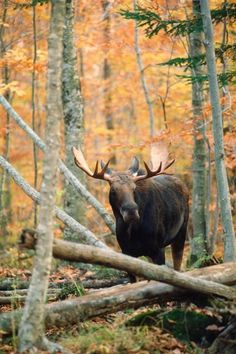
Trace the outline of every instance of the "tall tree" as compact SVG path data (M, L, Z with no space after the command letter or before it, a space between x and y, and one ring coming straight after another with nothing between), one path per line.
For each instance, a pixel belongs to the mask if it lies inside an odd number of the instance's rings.
M139 37L138 22L139 21L135 20L134 42L134 44L136 55L138 68L140 72L140 77L143 90L146 103L148 110L150 129L150 136L154 138L155 132L155 122L153 109L153 105L151 100L149 91L145 75L144 65L142 59L142 55L141 50L139 44ZM134 11L136 11L138 7L138 2L137 0L133 0L133 5Z
M7 226L11 220L11 190L9 177L4 170L3 170L0 176L0 234L3 238L5 244L5 239L8 232ZM8 0L4 0L2 3L0 25L0 59L2 59L6 53L5 33L6 27L5 27L8 15L7 16L8 6ZM6 125L4 141L4 151L3 155L7 160L9 158L10 140L10 118L8 113L6 113ZM1 70L2 83L7 86L9 82L10 71L6 62ZM8 101L11 99L10 94L10 90L7 90L4 95Z
M32 81L32 98L31 96L32 104L32 127L35 132L36 130L36 72L35 68L37 61L37 30L36 11L37 3L33 3L32 10L32 16L33 38L33 60ZM33 141L33 150L34 172L34 188L37 189L38 185L38 158L37 147L35 143ZM38 226L37 225L37 203L34 203L34 227Z
M43 171L43 180L41 190L41 201L37 231L39 236L37 246L32 277L22 318L19 331L19 352L24 352L27 350L32 350L36 347L51 352L55 352L56 347L45 338L44 331L44 304L45 304L51 265L53 237L52 229L53 229L54 210L58 169L60 141L60 121L62 113L61 100L61 78L62 56L62 41L64 22L65 4L65 0L52 0L52 7L49 39L48 40L48 61L47 96L47 112L46 135L46 147Z
M77 57L74 42L74 0L66 0L65 24L63 38L63 63L62 80L64 120L66 166L76 175L83 184L85 184L85 176L76 167L71 154L71 150L73 146L83 147L84 125L84 116L83 103L82 99L80 81L77 68ZM65 211L76 220L83 224L85 223L85 200L77 193L75 193L74 187L65 180L65 194L64 199L65 207ZM78 241L78 235L69 228L65 226L64 234L64 238L69 240Z
M205 39L204 40L206 55L210 93L211 104L212 108L213 128L216 175L222 221L224 232L224 261L230 261L235 260L236 255L235 236L231 211L230 196L224 157L225 156L224 149L223 135L222 112L220 104L220 99L216 67L216 60L214 42L214 37L211 14L208 0L201 0L201 12Z
M111 17L110 10L111 4L110 0L102 0L103 16L104 25L103 29L104 47L103 73L104 87L103 95L104 103L104 111L105 121L106 127L109 133L114 130L114 122L112 108L112 70L111 65L109 59L109 54L111 42ZM108 134L108 145L112 144L113 139L111 134ZM112 159L112 163L115 164L116 162L115 154Z
M206 191L206 153L205 130L205 121L203 111L203 83L196 80L192 84L192 102L193 114L194 136L193 165L192 163L192 181L193 185L192 194L192 217L193 233L191 241L191 248L190 263L193 263L206 254L207 235L206 234L206 215L205 211ZM195 57L201 56L203 52L203 35L201 31L194 31L189 35L190 43L190 56L194 62ZM193 0L192 3L193 17L198 18L201 16L200 9L200 0ZM192 68L192 77L197 78L204 73L201 65L197 63Z

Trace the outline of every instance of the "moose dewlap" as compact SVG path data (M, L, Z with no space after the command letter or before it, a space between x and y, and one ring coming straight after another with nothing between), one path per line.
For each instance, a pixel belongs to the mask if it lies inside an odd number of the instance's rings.
M187 231L187 226L189 213L188 200L188 193L187 189L181 180L174 176L165 173L166 169L172 165L174 160L167 162L168 154L166 154L165 159L161 161L157 167L152 163L155 168L151 170L144 161L146 172L139 169L139 162L137 158L134 158L131 166L124 172L114 172L108 167L109 161L105 164L101 162L101 172L98 171L98 162L96 163L95 172L91 171L81 151L73 147L73 152L76 165L91 177L108 181L110 188L109 199L116 221L116 237L123 253L134 257L145 256L150 257L155 264L165 264L165 246L171 245L174 270L180 270Z

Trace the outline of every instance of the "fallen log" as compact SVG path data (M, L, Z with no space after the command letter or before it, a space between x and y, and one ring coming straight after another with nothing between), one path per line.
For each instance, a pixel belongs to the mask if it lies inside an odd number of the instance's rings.
M155 280L197 292L208 294L212 294L224 297L231 300L236 300L236 289L221 284L211 280L207 280L195 276L191 276L176 271L165 266L158 266L139 259L135 258L109 250L101 249L91 246L55 239L54 238L53 251L53 256L60 259L88 263L94 263L103 265L126 271L149 280ZM32 229L30 233L22 233L20 245L29 248L34 248L37 240L36 235Z
M49 290L57 289L62 288L73 283L80 283L84 289L98 289L111 287L116 285L120 285L128 282L128 277L119 277L108 279L89 279L81 280L79 276L70 280L65 279L59 282L49 282ZM4 296L3 294L7 292L7 291L12 292L18 291L19 290L23 290L26 294L31 280L24 281L14 278L12 279L8 279L0 280L0 296Z
M150 305L157 303L164 303L173 300L184 301L194 294L186 289L182 289L166 284L153 281L143 281L138 283L125 285L121 285L108 289L100 291L96 291L92 294L82 296L78 298L53 303L45 305L45 324L48 329L54 327L58 328L75 325L82 321L84 321L94 317L116 312L131 308L137 308L141 306ZM229 275L235 267L235 262L213 266L187 272L187 275L196 276L200 274L204 279L208 279L209 273L209 279L216 278L220 271L224 271ZM11 334L13 329L16 330L19 324L22 314L22 310L17 310L12 312L0 315L0 332ZM224 282L223 278L219 277L220 281ZM232 281L226 278L225 283L227 285L227 280Z
M15 294L17 295L7 296L0 296L0 305L13 304L20 303L24 303L26 301L27 295L21 295ZM47 300L50 301L54 301L58 300L58 294L52 293L48 293L47 296Z

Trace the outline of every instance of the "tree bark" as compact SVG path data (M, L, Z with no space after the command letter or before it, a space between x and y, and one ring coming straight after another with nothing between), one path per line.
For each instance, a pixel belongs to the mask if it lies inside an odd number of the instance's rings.
M206 354L221 354L225 353L230 354L235 354L236 352L236 339L235 341L236 335L236 315L232 316L231 320L228 326L219 335L215 340L211 346L206 352Z
M78 178L83 185L85 184L85 174L75 166L71 151L73 146L79 146L81 149L83 145L84 127L84 116L83 103L82 99L80 81L77 68L77 57L74 44L74 0L66 0L65 25L63 36L63 59L62 82L62 88L63 92L62 96L64 115L65 154L66 158L65 163L67 167L73 174L78 176ZM86 207L84 199L81 196L74 193L74 187L65 178L64 183L65 191L64 198L65 212L69 214L74 219L85 225L85 211ZM64 239L74 241L79 241L77 232L73 232L67 225L64 230Z
M216 172L217 185L221 210L221 214L224 233L224 261L230 261L235 260L236 255L235 236L231 211L230 196L226 170L224 159L223 127L222 124L222 112L220 102L219 89L217 79L216 64L213 29L209 4L209 0L201 0L201 12L202 16L205 40L204 42L206 51L206 59L207 63L210 92L211 104L212 108L213 126Z
M37 230L39 237L36 248L36 252L32 277L23 314L19 328L19 353L36 348L45 349L52 353L53 349L45 338L44 329L44 306L46 299L52 257L54 208L56 196L56 190L58 165L60 146L60 121L62 113L61 98L61 78L62 56L62 41L65 7L65 0L52 1L50 32L48 42L48 67L47 90L47 111L46 134L46 146L43 170L43 180L41 190L41 198L42 202L40 206L39 219ZM56 344L54 350L56 352Z
M114 122L112 108L112 70L111 65L109 59L109 52L111 43L111 18L110 9L111 5L110 0L102 0L103 14L103 19L104 25L103 29L104 47L103 73L103 77L104 87L103 92L104 110L104 114L106 127L108 131L108 145L110 146L113 142L113 136L110 132L114 131ZM111 160L111 164L116 164L116 156L114 155Z
M45 306L45 321L47 328L56 327L64 327L69 326L96 316L115 312L130 308L137 308L141 306L166 302L172 300L180 300L184 301L189 298L190 293L186 290L178 288L165 284L152 281L150 282L143 281L138 283L125 285L108 289L101 291L97 291L93 294L83 296L76 299L66 300ZM194 277L203 277L201 278L221 282L225 284L236 284L235 267L235 262L224 264L198 269L185 273ZM12 324L18 327L19 322L22 312L19 310L0 315L0 329L6 333L11 334L12 330Z
M138 25L137 21L135 21L134 43L134 44L136 55L138 68L140 72L140 77L145 99L147 105L149 117L150 129L150 136L154 138L155 132L155 121L154 117L153 106L151 101L147 83L146 80L144 70L144 66L142 60L141 50L139 46L139 42ZM133 0L133 4L134 10L136 10L137 4L137 0Z
M2 171L0 175L0 235L2 240L4 240L0 242L0 247L2 247L6 244L8 232L8 226L11 221L12 214L11 205L11 189L9 177L6 173L6 171ZM8 14L8 0L4 0L2 3L2 14L0 22L0 58L2 59L6 52L5 33L6 29L5 24L7 22ZM3 155L7 160L9 158L10 144L10 117L8 113L6 113L6 120L4 142L4 151ZM6 86L9 82L10 76L10 72L7 62L1 69L2 83ZM5 96L9 101L10 97L10 90L5 91Z
M165 266L158 266L154 264L110 250L100 249L92 246L77 244L71 242L54 239L53 252L53 257L76 262L93 263L99 264L125 271L132 274L143 277L149 280L154 280L164 282L176 286L206 294L215 294L230 299L236 299L236 290L226 286L217 283L213 281L208 281L187 275L176 271ZM32 234L30 234L27 240L27 248L34 248L37 238ZM30 236L32 241L30 243Z
M206 199L206 154L205 131L205 122L203 112L203 96L202 98L203 85L197 81L192 84L192 104L193 112L194 134L194 144L192 170L193 174L192 205L192 213L193 235L191 241L191 247L190 264L192 264L200 258L204 257L207 252L206 248L207 244L205 209ZM190 54L192 59L202 54L202 45L203 37L201 32L194 32L190 34ZM198 18L200 15L200 0L192 0L193 17ZM192 69L192 76L195 78L202 74L202 69L199 64Z
M115 227L113 219L99 201L86 189L69 169L65 165L60 159L59 161L59 166L60 170L64 175L65 177L81 195L91 206L93 206L98 213L102 218L106 224L113 234L115 234ZM0 102L9 114L22 129L29 135L31 139L33 139L39 148L44 151L46 147L45 144L38 136L24 121L16 112L7 101L3 96L0 96Z

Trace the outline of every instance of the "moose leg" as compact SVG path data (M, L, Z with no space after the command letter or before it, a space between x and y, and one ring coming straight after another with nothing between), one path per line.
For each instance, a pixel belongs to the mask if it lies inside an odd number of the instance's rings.
M155 254L151 255L150 257L152 260L154 264L160 265L164 265L165 263L165 250L164 248L160 248L160 249L155 250Z
M172 254L173 264L175 270L180 271L181 267L182 259L183 258L184 246L186 237L187 229L187 225L183 225L171 245Z

